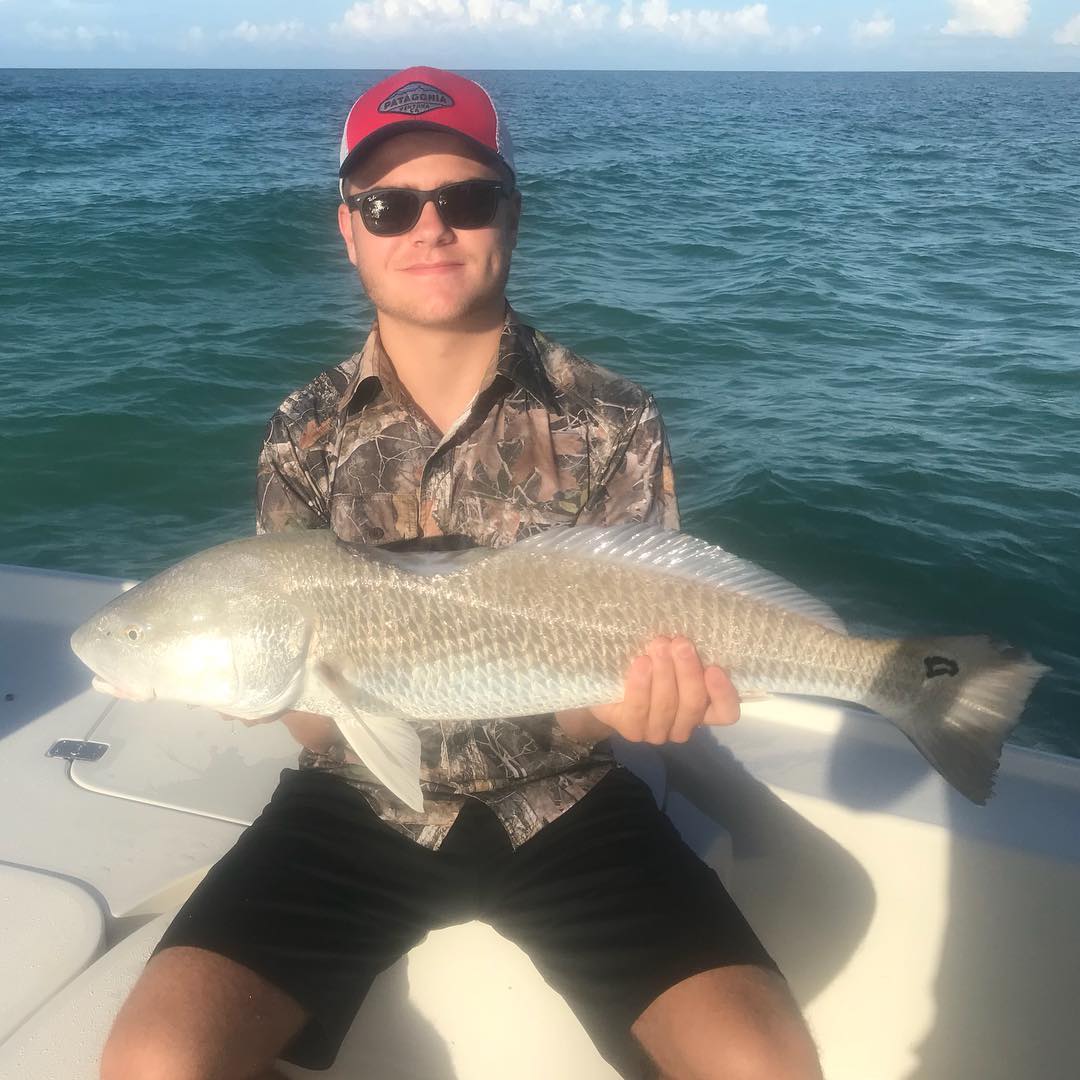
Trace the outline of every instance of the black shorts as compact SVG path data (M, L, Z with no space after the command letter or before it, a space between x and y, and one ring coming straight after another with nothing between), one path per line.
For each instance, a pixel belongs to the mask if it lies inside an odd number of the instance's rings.
M195 889L154 950L182 944L204 948L241 963L292 996L312 1015L280 1055L285 1060L310 1069L329 1069L372 981L435 928L479 918L520 946L578 1017L603 1056L625 1077L650 1076L653 1068L629 1029L646 1007L665 990L701 970L735 964L753 964L779 970L712 870L687 847L640 778L619 766L581 800L515 851L497 817L479 801L468 802L437 852L421 846L380 820L361 794L337 777L322 771L286 769L267 807Z

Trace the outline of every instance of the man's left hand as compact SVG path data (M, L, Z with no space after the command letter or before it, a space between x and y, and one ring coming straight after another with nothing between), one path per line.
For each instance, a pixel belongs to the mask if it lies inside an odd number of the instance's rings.
M623 701L557 713L558 722L572 737L587 739L602 739L613 731L634 742L644 741L658 745L667 742L686 742L695 728L701 725L731 725L740 717L739 696L723 669L716 666L703 667L693 642L679 634L672 638L660 636L651 641L645 653L634 660L626 676Z

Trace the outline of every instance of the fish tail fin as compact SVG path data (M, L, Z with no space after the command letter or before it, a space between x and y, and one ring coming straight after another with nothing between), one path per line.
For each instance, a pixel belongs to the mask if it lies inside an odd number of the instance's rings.
M946 780L970 800L983 806L991 795L1004 741L1015 726L1036 681L1050 669L1032 658L1029 653L983 636L905 639L904 650L913 649L921 670L921 683L903 703L879 697L866 703L896 724Z

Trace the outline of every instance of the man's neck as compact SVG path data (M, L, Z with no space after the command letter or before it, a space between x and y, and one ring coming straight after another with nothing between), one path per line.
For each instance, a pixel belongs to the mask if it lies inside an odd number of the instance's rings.
M442 432L447 431L479 389L484 375L496 353L505 317L505 300L501 298L491 308L452 327L427 327L401 321L381 311L377 315L380 341L406 391Z

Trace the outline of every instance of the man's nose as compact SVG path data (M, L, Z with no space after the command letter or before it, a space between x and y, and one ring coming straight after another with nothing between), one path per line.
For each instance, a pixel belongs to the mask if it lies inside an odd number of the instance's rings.
M452 231L443 221L433 200L427 202L422 208L420 216L411 233L411 239L433 241Z

